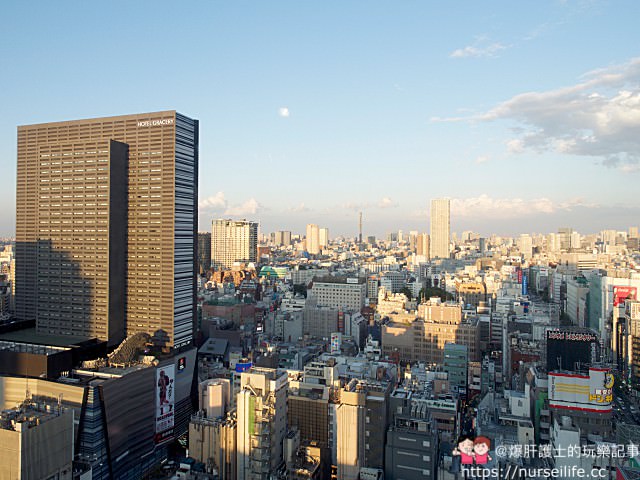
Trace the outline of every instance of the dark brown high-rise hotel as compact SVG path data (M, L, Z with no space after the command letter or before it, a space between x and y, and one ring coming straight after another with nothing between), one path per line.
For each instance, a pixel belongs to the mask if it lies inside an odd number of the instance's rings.
M19 319L36 321L37 333L98 338L115 345L128 335L145 331L172 348L191 343L196 310L195 292L197 231L198 122L173 111L23 126L18 127L16 258L16 314Z

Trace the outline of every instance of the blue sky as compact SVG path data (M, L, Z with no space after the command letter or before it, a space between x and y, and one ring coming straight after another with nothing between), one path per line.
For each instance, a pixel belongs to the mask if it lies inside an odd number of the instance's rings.
M555 231L559 226L572 226L583 233L640 224L636 185L640 177L640 64L639 1L550 1L544 2L426 2L422 1L234 2L3 2L0 6L0 187L0 236L14 233L15 201L16 125L169 109L200 119L200 230L208 230L211 218L226 217L257 219L265 232L285 228L301 233L306 222L329 226L331 235L355 235L359 210L364 211L364 234L380 235L396 229L428 231L428 206L431 198L452 198L452 230L507 234Z

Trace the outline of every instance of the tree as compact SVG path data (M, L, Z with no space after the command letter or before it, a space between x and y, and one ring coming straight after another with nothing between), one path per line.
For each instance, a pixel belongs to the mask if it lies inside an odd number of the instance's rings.
M407 298L409 300L413 299L412 298L412 294L411 290L408 287L404 287L398 292L404 294Z
M425 301L432 297L439 297L443 301L447 301L454 300L453 295L440 288L436 287L427 287L420 290L419 297L422 301L423 298Z

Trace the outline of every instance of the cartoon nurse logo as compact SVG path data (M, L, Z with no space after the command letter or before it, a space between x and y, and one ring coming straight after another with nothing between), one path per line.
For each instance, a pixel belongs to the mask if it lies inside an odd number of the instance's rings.
M462 465L474 465L474 440L469 435L464 435L459 438L457 447L452 451L452 455L456 456L460 456L460 460Z
M489 455L490 445L491 443L489 438L483 436L479 436L474 439L473 444L473 449L475 461L476 465L484 465L488 463L491 459Z

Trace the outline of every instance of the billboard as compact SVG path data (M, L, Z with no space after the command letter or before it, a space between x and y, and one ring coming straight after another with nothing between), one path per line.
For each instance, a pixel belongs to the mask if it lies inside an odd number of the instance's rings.
M341 351L342 338L342 334L338 332L336 333L331 333L331 337L330 352L332 354L339 354Z
M613 306L615 307L623 303L626 299L635 300L637 299L637 288L628 286L613 286Z
M600 341L597 335L588 328L567 328L547 331L546 338L547 366L547 371L560 370L573 370L600 362Z
M175 366L172 364L157 367L156 373L155 408L156 412L155 416L156 426L155 430L156 434L156 443L159 443L171 437L173 432L174 423L175 383Z
M548 376L549 380L549 405L553 408L605 413L611 411L613 399L613 390L614 378L609 369L603 368L591 368L588 375L570 373L550 372Z

